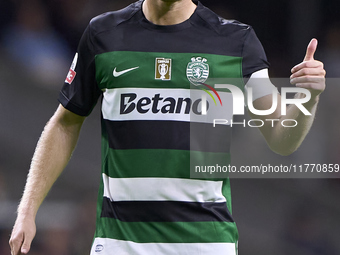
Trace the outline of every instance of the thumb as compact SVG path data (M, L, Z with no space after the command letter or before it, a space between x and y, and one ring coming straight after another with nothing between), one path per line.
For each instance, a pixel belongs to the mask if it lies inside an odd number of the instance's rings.
M306 54L304 60L305 61L309 61L314 60L314 55L316 51L318 43L317 39L312 39L309 44L307 48Z

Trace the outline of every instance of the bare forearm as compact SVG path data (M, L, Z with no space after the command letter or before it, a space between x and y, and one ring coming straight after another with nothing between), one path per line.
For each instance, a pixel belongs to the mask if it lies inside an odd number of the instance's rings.
M299 109L294 105L289 106L287 110L287 115L281 116L280 121L276 123L275 127L273 128L271 138L268 143L272 150L282 155L288 155L292 153L297 150L302 143L306 136L310 130L314 120L317 107L318 103L318 96L308 102L304 106L311 114L310 116L306 115ZM290 124L297 126L293 127L285 127L281 124L283 120L295 120L295 122Z
M317 47L317 39L312 39L307 48L306 54L303 62L292 68L292 74L290 78L290 82L297 87L305 89L311 97L307 102L303 104L303 107L309 111L311 115L306 115L295 105L288 106L287 113L288 114L282 115L281 110L281 98L278 94L278 102L276 110L268 116L260 116L260 119L266 119L279 120L273 125L267 124L259 128L264 136L270 148L277 153L283 155L288 155L294 152L299 147L311 128L315 116L320 94L324 91L326 86L325 81L326 72L323 63L314 59L314 54ZM271 96L264 96L253 102L256 109L264 110L266 109L270 109L273 103ZM294 120L293 127L286 127L282 125L282 121L289 119ZM304 98L306 93L297 94L297 98ZM259 116L250 114L253 119Z
M307 89L311 95L311 99L303 105L311 114L311 116L306 116L295 106L290 106L286 115L280 118L293 119L297 122L297 127L291 128L277 127L275 131L275 137L280 140L278 145L280 149L282 149L285 155L292 153L299 147L309 131L313 122L320 94L324 91L326 86L325 79L326 72L323 63L314 59L314 55L317 47L317 39L312 39L307 48L306 54L303 62L292 68L292 74L290 77L290 82L297 87ZM304 97L304 95L298 94L297 97Z
M31 243L36 233L35 218L39 207L53 184L61 173L68 162L77 141L84 118L69 111L60 105L55 113L46 126L41 136L34 154L32 161L23 196L18 209L18 215L14 225L9 243L11 248L11 254L16 255L29 253Z
M60 117L56 113L47 124L41 136L34 154L31 165L26 184L23 196L18 209L18 216L24 216L35 217L35 216L40 205L52 186L67 164L77 141L81 125L66 125Z

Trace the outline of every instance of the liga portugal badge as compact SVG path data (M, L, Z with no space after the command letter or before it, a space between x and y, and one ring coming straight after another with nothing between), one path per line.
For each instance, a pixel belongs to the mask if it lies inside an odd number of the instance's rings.
M76 72L74 71L76 67L78 57L78 53L76 53L72 62L70 69L66 78L65 83L71 84L73 81L76 75Z
M162 80L164 81L171 80L171 59L161 58L156 58L155 75L155 79L158 80Z

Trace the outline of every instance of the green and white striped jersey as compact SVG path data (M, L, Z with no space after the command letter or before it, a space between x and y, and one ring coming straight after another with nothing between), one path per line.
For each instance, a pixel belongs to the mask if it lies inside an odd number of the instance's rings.
M192 178L190 170L194 163L202 165L217 162L222 165L230 164L231 127L227 125L212 126L213 118L232 119L232 96L228 91L214 90L214 82L220 79L232 79L239 88L243 89L243 78L248 77L254 72L268 67L263 49L251 27L238 22L222 19L198 2L196 12L188 20L177 25L167 26L154 25L145 19L141 9L142 1L138 1L122 10L101 15L91 21L80 42L77 53L58 99L64 107L77 114L88 116L101 95L102 97L102 178L98 198L96 230L90 255L140 255L151 254L174 255L235 255L238 236L237 228L231 214L231 200L229 179L210 179L205 176ZM206 98L206 105L204 109L202 98Z

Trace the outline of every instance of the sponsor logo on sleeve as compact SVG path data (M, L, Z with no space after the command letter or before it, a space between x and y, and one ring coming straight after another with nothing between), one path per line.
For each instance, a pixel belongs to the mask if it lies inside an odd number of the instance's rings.
M71 84L73 81L76 75L76 74L75 70L78 58L78 53L76 53L73 60L69 71L67 76L65 80L65 83Z

